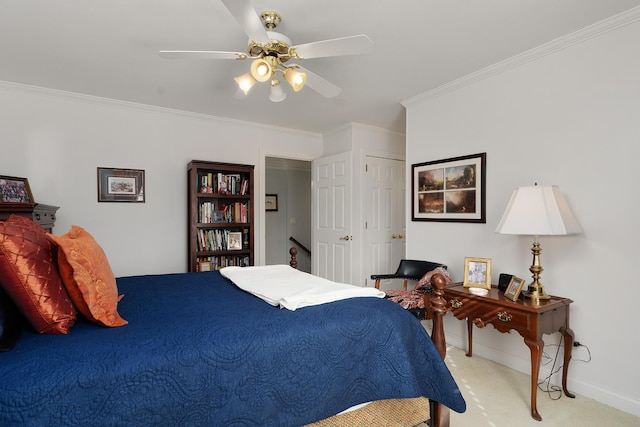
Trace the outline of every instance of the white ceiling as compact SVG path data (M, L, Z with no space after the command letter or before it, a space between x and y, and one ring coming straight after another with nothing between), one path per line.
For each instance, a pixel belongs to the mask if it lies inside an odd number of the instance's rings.
M276 30L285 34L296 44L360 34L367 34L374 42L373 54L305 60L302 65L343 89L335 99L324 98L308 88L294 94L286 84L287 99L279 104L268 101L268 84L261 84L244 100L234 98L237 86L232 78L248 71L250 62L231 60L169 60L158 57L158 50L209 50L246 51L247 37L219 0L0 0L0 80L43 87L315 132L330 131L348 122L356 122L401 132L405 131L405 114L400 102L490 65L639 5L639 0L252 0L255 10L278 10L284 19Z

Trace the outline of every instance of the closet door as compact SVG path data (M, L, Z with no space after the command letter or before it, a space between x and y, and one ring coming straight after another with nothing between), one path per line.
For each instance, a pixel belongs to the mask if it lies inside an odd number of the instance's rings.
M364 186L365 190L365 277L367 286L375 285L369 277L373 274L385 274L395 272L400 260L405 257L406 247L406 220L405 215L406 193L405 161L367 156ZM398 288L397 283L392 284L383 281L380 288Z

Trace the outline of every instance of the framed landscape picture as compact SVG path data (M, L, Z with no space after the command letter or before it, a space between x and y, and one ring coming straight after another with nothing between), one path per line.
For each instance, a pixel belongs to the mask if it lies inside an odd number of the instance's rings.
M486 163L486 153L477 154L420 163L412 165L412 221L418 221L469 222L486 223L485 191Z

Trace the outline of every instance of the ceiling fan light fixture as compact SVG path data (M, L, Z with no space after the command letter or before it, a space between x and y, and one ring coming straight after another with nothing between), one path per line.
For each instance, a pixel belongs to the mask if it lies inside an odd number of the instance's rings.
M273 102L280 102L287 98L285 97L287 96L282 87L279 80L275 78L273 78L270 83L271 87L271 89L269 99Z
M290 85L293 89L296 92L300 91L304 86L306 82L306 73L302 73L295 70L291 68L287 68L284 72L284 76L286 80Z
M252 62L250 70L251 74L255 80L260 82L264 82L268 81L271 77L273 73L273 67L268 61L263 58L258 58Z
M256 84L257 80L253 77L251 71L246 73L234 79L238 85L241 90L247 95L254 85Z

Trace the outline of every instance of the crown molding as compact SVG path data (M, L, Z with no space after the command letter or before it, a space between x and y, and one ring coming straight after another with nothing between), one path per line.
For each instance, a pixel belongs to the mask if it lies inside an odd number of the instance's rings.
M55 89L0 80L0 90L12 91L40 96L45 96L96 105L128 109L141 112L167 115L175 117L181 117L200 120L221 122L250 127L258 128L264 130L274 130L279 132L316 137L320 139L322 134L290 128L281 127L253 122L192 112L188 111L133 102L66 91Z
M583 28L579 30L546 43L484 68L401 102L405 108L413 104L443 95L452 92L513 69L578 44L636 22L640 20L640 5L616 15Z

